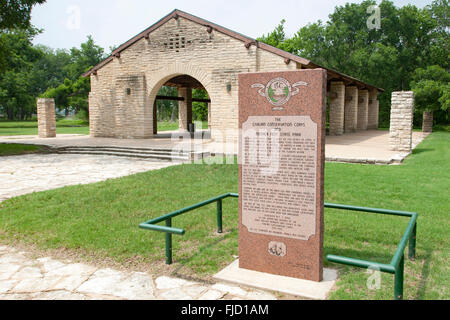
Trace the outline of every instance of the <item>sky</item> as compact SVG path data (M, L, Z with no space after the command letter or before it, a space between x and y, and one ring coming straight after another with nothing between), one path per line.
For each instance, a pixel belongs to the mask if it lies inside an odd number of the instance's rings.
M108 53L110 47L120 45L147 28L175 9L184 11L250 37L256 38L273 31L282 19L286 19L285 30L288 36L294 35L301 27L318 20L327 21L328 17L334 10L335 6L341 6L348 2L362 2L347 0L316 0L312 1L292 0L277 1L273 0L146 0L48 0L42 5L34 6L32 13L32 23L36 28L44 29L43 33L35 37L34 44L41 44L54 48L66 48L79 47L81 43L85 42L88 35L92 35L96 44L100 45ZM394 0L395 6L403 6L410 3L420 7L430 4L433 0L417 0L413 1L399 0Z

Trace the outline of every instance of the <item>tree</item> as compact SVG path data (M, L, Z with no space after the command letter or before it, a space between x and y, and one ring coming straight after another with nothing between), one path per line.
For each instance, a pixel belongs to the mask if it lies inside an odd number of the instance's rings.
M41 45L33 46L42 53L41 58L34 62L32 71L36 89L36 93L42 93L49 87L55 87L64 82L65 78L69 78L68 66L72 63L72 59L68 51L64 49L60 49L54 50L48 47Z
M418 68L415 72L411 84L415 97L415 109L424 113L423 122L423 132L431 132L433 127L433 113L441 110L445 112L447 111L450 104L450 99L448 91L449 91L450 73L437 65L425 68L427 69ZM446 120L448 120L448 112L447 115Z
M276 27L274 31L263 37L260 40L313 61L318 64L341 72L362 80L375 86L386 89L384 93L380 95L380 124L387 125L390 111L390 99L392 91L409 90L414 72L417 68L425 68L431 64L439 64L444 67L448 62L448 0L435 0L431 6L420 9L412 5L408 5L398 8L390 1L384 0L378 5L381 17L381 29L369 29L367 23L370 13L370 7L377 4L372 0L366 0L360 3L353 3L342 6L337 6L326 23L319 21L303 27L290 39L286 39L283 27L284 21ZM443 17L439 21L436 17Z
M430 64L439 65L444 68L448 70L449 69L450 53L450 39L449 35L450 25L450 9L449 5L448 0L435 0L426 8L435 22L435 27L433 31L433 38L432 42L430 46Z
M57 62L66 61L69 56L69 62L59 73L60 76L64 74L65 78L57 84L47 88L41 97L51 98L55 99L56 107L61 110L65 110L66 115L71 111L78 112L82 110L87 117L89 112L88 107L88 98L90 90L90 78L86 77L82 77L82 74L87 71L100 62L105 58L104 53L104 49L94 43L92 36L88 36L87 41L81 44L80 49L76 48L72 48L68 57L64 51L59 51L57 57Z
M174 122L178 117L178 102L169 100L157 100L157 113L159 121L167 121ZM176 88L167 86L162 86L158 93L158 95L162 96L177 97L178 93Z
M208 117L208 107L207 103L201 102L193 102L192 105L193 120L202 121L207 121ZM194 89L192 93L192 97L194 98L201 99L209 99L209 97L207 91L202 89Z
M35 108L34 98L35 99L33 84L31 71L35 62L42 58L42 52L32 46L31 42L33 38L37 33L36 29L30 28L25 30L6 31L0 34L0 41L3 45L3 49L7 51L8 55L1 57L2 65L2 71L0 74L0 111L6 114L8 119L11 120L18 118L22 120L31 116Z
M69 77L70 79L75 80L79 78L82 74L90 69L99 63L106 58L104 54L104 50L101 46L96 45L91 35L89 35L86 42L81 44L79 49L74 47L70 51L72 62L68 67Z
M0 30L5 29L27 29L30 27L31 13L32 7L37 4L42 4L47 0L4 0L0 2Z
M7 57L11 55L10 45L3 36L5 33L23 30L34 30L35 33L37 30L32 28L30 24L31 14L32 7L36 4L41 4L45 2L45 0L2 0L0 3L0 72L5 72L8 66L7 63Z
M257 40L278 48L288 51L286 47L286 43L285 43L287 39L286 36L284 29L284 25L286 21L285 19L282 19L279 25L270 33L261 37L257 38Z

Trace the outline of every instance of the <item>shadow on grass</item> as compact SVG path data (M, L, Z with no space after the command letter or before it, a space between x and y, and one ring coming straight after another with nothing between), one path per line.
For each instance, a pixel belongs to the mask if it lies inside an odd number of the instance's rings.
M182 278L194 281L209 282L204 279L193 275L187 275L179 271L188 266L189 262L193 261L196 257L201 255L203 252L216 246L222 242L227 240L231 237L237 236L233 233L238 230L237 228L233 228L228 230L222 235L218 234L218 238L211 242L205 245L201 246L189 257L182 259L178 260L180 265L170 274L173 276ZM176 254L175 250L172 254Z
M333 267L337 266L344 267L342 274L352 273L356 269L365 269L351 266L347 266L339 263L329 262L325 259L328 254L339 256L369 261L373 262L389 264L395 252L389 253L383 253L377 252L373 250L366 250L344 249L336 247L324 247L324 262L327 267Z
M423 300L425 297L426 289L430 273L430 265L432 257L433 250L429 248L428 248L424 250L426 251L426 253L423 258L424 262L421 274L421 277L416 296L416 300Z
M418 154L422 153L427 152L435 151L435 149L427 148L417 148L413 150L412 154Z

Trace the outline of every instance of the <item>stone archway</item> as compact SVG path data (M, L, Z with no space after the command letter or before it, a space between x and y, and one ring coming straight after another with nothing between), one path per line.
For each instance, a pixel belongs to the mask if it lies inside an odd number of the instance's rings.
M187 64L175 62L162 68L151 74L147 86L149 89L148 104L152 109L152 131L155 135L157 123L156 116L156 98L160 88L172 79L183 76L187 76L197 81L207 92L210 98L212 104L214 100L213 93L214 91L211 85L210 75L200 68ZM189 88L184 88L179 91L179 96L185 99L180 103L184 108L180 110L180 130L187 130L189 122L192 122L192 96ZM210 113L212 108L208 108Z

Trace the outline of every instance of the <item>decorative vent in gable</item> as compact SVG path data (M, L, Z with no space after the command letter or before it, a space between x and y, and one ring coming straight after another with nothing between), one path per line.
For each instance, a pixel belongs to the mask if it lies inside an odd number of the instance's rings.
M181 48L182 49L186 48L187 45L191 44L191 41L187 40L186 40L185 36L179 35L180 34L176 34L174 35L169 35L164 45L167 50L171 50L177 52L179 52Z

